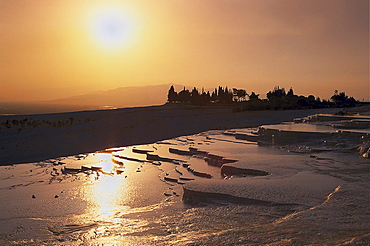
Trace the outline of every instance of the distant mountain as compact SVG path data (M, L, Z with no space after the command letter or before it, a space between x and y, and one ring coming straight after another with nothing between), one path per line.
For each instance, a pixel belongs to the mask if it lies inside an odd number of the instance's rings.
M160 85L140 86L120 87L112 90L100 92L96 92L83 95L76 96L58 99L44 102L48 104L67 105L81 106L98 107L135 107L139 106L160 105L164 104L167 100L167 94L171 84L164 84ZM179 89L184 87L179 85L173 85Z
M0 115L14 115L45 114L67 112L90 110L106 109L132 107L159 105L166 103L168 91L172 84L161 84L163 85L140 86L120 87L112 90L104 91L100 91L82 95L63 98L45 101L17 102L9 101L0 99ZM174 85L175 89L180 92L183 89L184 85ZM187 89L192 88L187 86Z

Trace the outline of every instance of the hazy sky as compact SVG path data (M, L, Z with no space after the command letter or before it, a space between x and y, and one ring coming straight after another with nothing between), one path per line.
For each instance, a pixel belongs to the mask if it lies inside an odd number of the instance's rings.
M117 87L171 83L210 88L220 85L241 88L264 95L278 85L287 89L292 87L297 95L315 95L327 100L336 89L360 100L369 98L369 0L150 0L105 1L83 0L0 0L0 99L9 98L17 100L42 100L87 93L92 91L113 89Z

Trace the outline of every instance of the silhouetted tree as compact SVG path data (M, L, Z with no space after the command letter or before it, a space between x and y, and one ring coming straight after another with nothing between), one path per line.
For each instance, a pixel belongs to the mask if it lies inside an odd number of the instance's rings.
M269 91L266 95L268 99L270 105L272 109L281 109L286 104L285 101L285 95L286 97L285 89L283 88L279 88L279 86L276 86L273 91Z
M218 88L218 94L217 92L218 100L221 101L222 101L222 100L224 96L224 91L222 87L220 85Z
M294 94L293 88L290 88L288 92L286 94L284 98L285 105L282 107L285 109L296 109L298 108L297 103L298 99L299 99L297 95Z
M343 92L338 93L338 90L335 90L334 95L329 99L334 103L336 107L352 107L357 105L355 104L359 102L352 97L349 97Z
M202 105L206 105L210 103L211 102L211 98L209 90L207 93L203 91L203 92L200 97L200 104Z
M291 87L286 95L288 97L294 97L295 96L293 91L292 87Z
M249 100L251 101L255 101L260 100L259 98L259 94L255 94L255 92L252 92L249 96Z
M348 96L344 93L346 92L342 92L338 93L338 90L335 90L334 95L330 98L336 105L340 105L345 103L348 100Z
M184 89L178 93L178 98L179 102L185 103L189 103L190 101L191 95L189 91L190 90L185 89L185 86Z
M325 100L321 100L318 96L316 99L314 95L309 95L308 97L295 95L291 87L287 94L284 88L276 87L271 91L266 94L267 99L260 100L259 95L254 92L248 95L244 89L240 89L234 88L230 91L227 86L224 88L220 86L211 93L203 88L201 94L195 86L191 92L184 87L183 90L178 93L175 91L173 86L171 86L168 92L167 98L169 103L190 103L196 105L209 105L210 103L217 104L219 103L229 105L233 104L239 106L234 108L236 112L247 110L291 109L313 108L334 107L352 107L361 103L352 97L348 97L344 92L339 92L335 90L334 94L330 99L332 102ZM245 96L249 97L249 101L245 101Z
M275 87L273 91L269 91L266 95L269 100L272 100L276 98L281 98L285 96L286 95L285 90L284 88L279 88L279 86L278 86L276 87Z
M219 87L219 95L218 97L220 102L225 103L227 104L232 103L233 95L232 91L229 91L228 87L226 86L224 90L222 87Z
M211 98L211 102L216 103L218 100L217 89L215 89L212 93Z
M309 103L310 104L314 104L315 102L315 96L313 95L309 95L307 98L307 99Z
M190 100L191 103L197 105L195 104L200 104L200 95L196 87L194 87L191 92L190 95L191 95Z
M246 90L242 89L239 89L233 88L233 95L234 101L238 102L243 101L244 101L246 96L247 96Z
M178 95L176 91L175 93L174 86L172 85L169 90L168 93L168 101L169 103L173 103L178 101Z

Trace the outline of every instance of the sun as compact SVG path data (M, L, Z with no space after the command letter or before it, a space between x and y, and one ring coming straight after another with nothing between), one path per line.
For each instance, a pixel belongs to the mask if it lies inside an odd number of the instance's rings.
M112 50L116 50L121 49L129 45L133 41L134 35L134 24L132 18L129 13L120 8L114 7L107 7L101 8L95 10L91 15L89 23L92 36L95 44L100 47L105 49Z

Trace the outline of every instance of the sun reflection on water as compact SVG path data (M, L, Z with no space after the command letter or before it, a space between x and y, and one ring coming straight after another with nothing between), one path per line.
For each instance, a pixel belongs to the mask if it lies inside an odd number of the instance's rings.
M122 168L122 165L118 165L112 162L112 155L105 153L96 155L97 159L97 166L102 168L91 176L91 183L86 188L86 198L91 205L91 209L90 213L92 213L96 219L105 220L109 220L118 214L124 213L128 211L129 207L124 205L130 198L133 188L129 186L125 176L117 174L117 170Z
M78 222L75 224L82 225L85 229L85 225L92 226L89 232L93 241L103 245L109 237L109 242L115 242L115 245L121 245L126 244L129 237L120 237L123 235L129 235L133 233L142 233L143 236L136 237L135 240L142 241L147 241L147 235L144 236L145 232L149 229L161 235L168 235L162 229L157 220L152 217L160 210L169 205L169 202L163 203L163 199L168 197L162 196L168 185L158 179L158 175L162 172L157 167L144 162L127 160L119 157L122 155L132 158L141 158L130 151L120 150L109 150L99 153L95 153L88 158L75 164L75 166L81 165L85 166L86 172L80 175L86 175L88 181L83 183L79 190L80 198L86 202L86 206L83 214L76 216ZM133 245L143 245L140 243Z
M91 185L91 195L90 197L91 201L94 205L94 212L98 218L106 218L113 216L116 212L121 212L128 209L122 205L122 200L125 200L125 196L129 195L129 193L126 193L127 189L127 184L125 180L121 177L117 175L104 175Z

